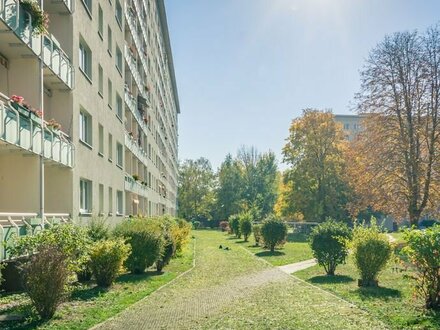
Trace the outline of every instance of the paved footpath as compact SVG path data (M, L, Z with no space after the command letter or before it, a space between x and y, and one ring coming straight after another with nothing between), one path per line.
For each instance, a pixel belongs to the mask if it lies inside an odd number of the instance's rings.
M280 270L288 274L291 274L311 267L316 265L317 263L315 259L311 259L307 260L291 264L280 266L276 267Z
M259 329L325 329L332 328L339 329L386 329L383 324L355 306L319 289L309 285L262 261L229 240L222 234L217 232L201 231L196 233L196 264L193 270L176 280L166 287L152 294L108 321L96 327L98 329ZM230 252L219 248L219 244L231 246Z

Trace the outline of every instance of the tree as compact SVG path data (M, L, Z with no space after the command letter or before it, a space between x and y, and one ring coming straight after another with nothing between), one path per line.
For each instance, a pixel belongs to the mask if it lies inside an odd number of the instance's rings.
M242 189L243 187L240 167L237 161L233 159L231 154L228 154L223 163L222 163L218 172L218 186L216 192L216 216L220 219L228 219L231 215L240 213L241 207L240 202L241 204Z
M284 161L292 167L285 172L284 183L291 189L284 192L289 204L289 212L302 214L306 220L323 221L328 217L343 219L347 218L347 211L346 206L350 193L349 188L344 179L345 163L343 155L346 143L344 139L341 125L334 121L333 114L329 111L321 111L314 109L304 109L302 117L294 119L289 130L290 134L283 149Z
M179 217L189 220L200 220L211 219L211 213L214 203L214 193L215 177L209 161L203 157L196 160L185 160L179 167L179 178L178 211Z
M351 152L350 176L353 178L352 185L362 199L363 206L370 205L378 210L382 210L398 218L408 217L412 225L417 223L424 211L439 211L435 206L439 199L440 167L439 149L440 123L439 109L440 103L440 26L435 26L422 35L417 32L399 32L385 38L371 51L361 74L361 92L357 95L358 111L364 115L363 125L364 131Z
M240 230L244 237L244 241L247 242L249 237L252 232L252 218L250 213L249 212L245 212L240 214Z

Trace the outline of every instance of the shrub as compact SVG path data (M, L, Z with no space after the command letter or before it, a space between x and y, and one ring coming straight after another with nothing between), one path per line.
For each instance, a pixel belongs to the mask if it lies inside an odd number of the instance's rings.
M255 245L258 246L263 243L263 241L261 231L261 225L254 225L252 229L255 241Z
M377 278L380 271L384 269L391 256L392 248L386 235L382 234L375 221L373 220L370 227L359 225L355 226L353 233L353 238L349 246L352 250L355 264L361 277L359 282L359 286L377 286L378 282Z
M252 219L250 213L242 213L240 216L240 231L243 235L244 237L244 241L247 242L249 237L252 232Z
M115 240L102 240L95 243L92 247L90 252L91 266L92 271L98 285L102 287L107 287L111 286L119 273L125 260L126 260L130 252L130 247L121 239L117 239Z
M261 233L266 246L270 249L271 252L274 252L275 247L282 245L285 243L287 235L287 228L286 224L279 219L274 216L269 216L263 223L261 229Z
M156 268L158 272L162 271L163 267L167 265L173 256L175 252L176 245L171 233L166 233L164 239L165 240L163 252L159 259L156 262Z
M109 226L104 218L100 217L97 218L93 217L89 223L87 225L87 233L90 239L94 242L96 242L102 240L106 240L110 238L110 230Z
M133 218L118 225L115 230L115 236L124 238L131 248L131 253L125 262L126 269L135 274L143 273L145 269L151 266L159 259L163 252L164 246L163 231L159 222L151 219L141 218Z
M65 295L65 289L69 274L67 257L61 249L57 245L49 244L43 244L38 247L37 253L32 256L29 261L23 267L26 291L30 298L36 310L42 319L48 319L52 317Z
M424 298L425 302L425 307L429 309L440 309L440 273L439 269L440 261L440 226L435 226L422 231L416 230L407 230L404 237L407 242L407 246L403 248L403 252L409 257L409 259L416 268L416 273L413 278L416 280L415 290L418 295Z
M193 221L192 224L194 229L197 230L201 228L201 222L199 221Z
M231 215L229 221L229 222L231 229L233 235L234 233L237 238L241 238L241 231L240 224L240 220L238 215Z
M319 265L324 267L327 275L334 275L335 271L337 265L343 263L348 254L348 248L345 241L351 237L351 232L346 224L330 220L329 220L313 228L309 240L313 255L316 258Z
M85 228L72 224L61 224L59 225L54 225L33 235L22 236L17 238L12 247L9 247L11 256L16 257L28 254L32 254L37 251L39 251L42 246L51 245L56 246L66 257L67 266L70 271L80 271L85 263L88 261L88 249L90 245L90 241Z
M188 243L190 235L191 229L191 224L185 220L181 219L175 219L177 226L174 226L171 230L175 243L175 253L180 253L185 245Z
M219 224L219 226L222 232L229 231L229 222L227 221L221 221Z

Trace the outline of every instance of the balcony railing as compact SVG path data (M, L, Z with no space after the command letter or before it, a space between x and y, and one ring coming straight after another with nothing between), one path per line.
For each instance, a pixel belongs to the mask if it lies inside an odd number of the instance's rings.
M146 167L148 163L148 157L145 151L138 145L134 139L127 134L125 134L125 146L142 162Z
M41 133L42 135L41 119L23 110L9 102L4 102L0 100L0 141L3 141L27 152L39 155L42 153ZM64 133L58 130L49 129L47 126L43 128L44 134L44 157L49 160L54 162L71 168L74 167L74 159L75 149L68 136Z
M17 237L36 234L38 232L55 224L63 224L71 221L68 213L46 213L44 219L38 217L37 213L8 213L0 212L0 237L2 244L0 244L0 261L10 258L8 247L12 246L15 238Z
M125 177L125 190L142 196L148 198L148 187L140 182L135 180L128 174L126 174Z
M74 68L70 60L52 35L34 35L32 28L32 16L26 11L21 8L19 0L0 0L0 19L15 35L19 39L37 56L42 57L46 67L70 89L74 88ZM41 48L41 38L43 38L43 51Z

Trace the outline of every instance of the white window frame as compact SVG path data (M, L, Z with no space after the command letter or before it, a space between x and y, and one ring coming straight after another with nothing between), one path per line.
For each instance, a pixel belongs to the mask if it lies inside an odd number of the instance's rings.
M79 137L80 141L84 143L90 147L92 147L93 142L92 135L92 119L91 115L86 112L84 109L80 110L79 129Z
M80 213L83 214L91 214L92 212L92 181L85 179L80 179L80 192L79 196L80 200Z

